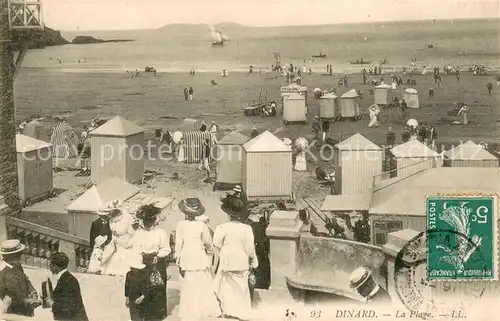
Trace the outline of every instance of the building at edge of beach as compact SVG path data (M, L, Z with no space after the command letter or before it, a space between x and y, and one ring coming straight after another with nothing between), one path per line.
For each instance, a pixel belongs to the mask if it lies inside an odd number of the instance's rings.
M469 140L466 142L458 146L447 151L443 152L443 166L446 167L499 167L499 159L495 156L490 153L481 146Z
M144 129L133 123L119 116L116 116L98 128L90 132L91 146L91 180L93 184L97 184L111 177L118 177L130 183L135 183L142 180L144 171Z
M247 196L250 201L265 201L290 200L293 198L292 191L292 150L277 137L269 131L265 131L242 146L244 151L242 169L242 184Z
M377 145L358 133L357 133L335 145L335 180L337 193L342 195L351 194L360 194L371 193L373 182L374 177L381 177L384 155L382 148Z
M19 196L22 202L28 201L32 202L43 198L48 197L53 187L53 173L52 150L52 144L21 134L16 134L16 141L19 189Z
M397 172L396 176L399 178L403 178L433 167L440 167L442 163L441 158L439 154L417 140L411 140L393 148L389 151L395 161Z
M243 151L243 146L250 138L236 131L232 131L221 139L216 146L215 156L217 164L216 171L216 181L214 189L221 190L225 190L233 188L236 184L242 184L242 173Z
M371 244L382 247L387 241L387 234L398 230L411 229L421 232L425 232L427 228L426 203L426 199L429 194L439 194L454 193L461 190L473 193L498 194L500 190L500 172L498 168L448 168L443 167L427 169L413 175L402 178L394 178L383 181L376 185L369 207L369 223L371 230Z

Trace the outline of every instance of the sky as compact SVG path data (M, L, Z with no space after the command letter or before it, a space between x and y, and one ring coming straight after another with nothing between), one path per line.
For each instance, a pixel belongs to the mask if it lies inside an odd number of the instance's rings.
M59 30L113 30L152 29L175 23L199 23L214 24L222 22L233 22L250 26L287 26L386 21L468 18L500 18L500 0L266 0L194 0L42 0L44 21L46 26Z

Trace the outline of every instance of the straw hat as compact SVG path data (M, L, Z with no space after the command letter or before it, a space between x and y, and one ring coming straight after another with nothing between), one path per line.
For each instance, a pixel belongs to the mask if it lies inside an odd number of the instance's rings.
M242 189L240 185L236 185L233 189L234 192L241 193L242 191Z
M121 213L120 207L122 206L122 202L119 200L113 200L109 202L104 207L104 208L98 210L97 213L99 215L109 215L115 212Z
M144 262L143 264L143 259L142 255L138 254L133 254L129 259L131 269L132 268L139 269L143 269L145 266Z
M185 214L189 216L195 217L201 215L205 213L205 208L202 204L199 198L188 198L181 200L178 205L179 209Z
M107 241L108 237L107 235L100 235L95 238L95 242L93 243L95 243L94 247L100 247Z
M372 274L371 270L367 268L362 266L357 268L351 273L350 278L350 285L351 289L357 289L364 284L371 278Z
M20 242L20 240L15 239L11 239L9 240L3 241L0 246L0 254L2 255L6 255L19 253L23 251L26 247L25 245Z

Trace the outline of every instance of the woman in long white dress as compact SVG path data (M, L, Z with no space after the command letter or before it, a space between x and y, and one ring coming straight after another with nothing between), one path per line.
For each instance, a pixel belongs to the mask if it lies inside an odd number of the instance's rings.
M111 242L104 248L102 258L102 270L101 274L108 275L125 276L130 268L128 261L130 251L132 247L131 240L135 232L132 226L134 221L134 217L122 209L120 202L115 202L115 208L111 210L109 215L110 219L110 227L113 236Z
M241 222L247 218L246 204L241 200L229 195L223 202L221 209L230 216L231 221L220 225L215 229L213 242L214 246L219 249L219 261L216 275L214 281L216 294L221 306L222 311L225 316L246 320L252 318L251 300L249 283L250 269L254 269L258 267L258 262L255 250L253 230L250 226Z
M132 241L134 253L141 253L147 270L151 272L151 278L154 272L158 271L161 277L161 281L148 291L148 295L144 301L145 319L149 321L163 320L167 315L167 289L166 285L168 280L167 273L167 258L171 251L169 234L159 226L162 210L150 204L141 206L138 210L136 216L140 220L141 225L137 230Z
M214 291L211 273L211 261L207 255L212 249L212 240L208 226L204 222L196 220L196 217L204 214L205 209L198 198L188 198L181 201L178 206L181 211L185 214L186 220L177 223L176 232L175 252L177 264L181 272L181 287L178 317L182 320L204 320L209 317L218 317L221 313Z
M306 151L308 147L308 140L302 137L300 137L295 140L295 145L298 151L298 153L296 157L296 160L294 169L298 171L305 171L307 170L307 166Z

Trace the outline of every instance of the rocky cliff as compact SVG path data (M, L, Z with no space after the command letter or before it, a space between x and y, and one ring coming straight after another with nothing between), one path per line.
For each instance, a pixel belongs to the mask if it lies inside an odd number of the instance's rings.
M36 39L30 49L40 49L48 46L52 46L68 44L70 43L64 38L62 36L60 31L57 31L47 27L45 27L42 33L41 37L37 38Z

